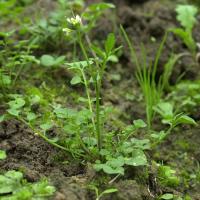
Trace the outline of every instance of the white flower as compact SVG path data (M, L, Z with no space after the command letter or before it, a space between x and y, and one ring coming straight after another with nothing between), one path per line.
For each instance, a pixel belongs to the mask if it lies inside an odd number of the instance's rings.
M72 32L72 30L67 28L63 28L62 31L67 33L65 34L68 35Z
M70 18L72 19L68 18L67 20L68 22L75 26L81 22L81 18L78 14L76 17L77 18Z

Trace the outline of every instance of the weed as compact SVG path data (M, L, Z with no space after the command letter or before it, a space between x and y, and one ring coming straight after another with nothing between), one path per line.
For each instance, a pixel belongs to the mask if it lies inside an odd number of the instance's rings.
M170 175L177 172L175 170L171 170L169 166L164 166L163 164L163 160L161 164L157 164L158 168L158 176L159 180L161 183L161 184L173 187L174 186L175 186L179 185L180 181L180 179L176 177Z
M168 78L169 77L172 69L177 60L181 58L179 57L185 56L189 56L193 58L193 63L189 66L187 70L180 75L176 82L178 83L181 79L187 72L192 66L196 66L197 70L197 74L199 74L200 67L198 61L199 56L200 54L198 53L196 53L196 49L197 45L192 37L192 30L196 21L195 15L198 13L198 9L194 6L190 5L178 5L176 9L175 9L177 13L177 19L185 29L185 30L182 28L178 28L176 29L170 28L169 31L173 32L173 33L178 35L182 38L183 42L188 48L190 51L190 53L182 53L178 55L172 55L170 60L166 66L166 70L168 68L172 68L168 71L170 72L165 74L168 74ZM169 86L168 82L167 85Z
M147 69L145 55L145 50L143 45L142 43L143 61L143 72L142 72L137 58L133 48L127 35L123 27L121 25L120 27L125 37L131 51L137 67L138 72L135 74L142 90L146 104L146 112L147 118L148 130L150 130L151 124L154 117L155 116L155 112L153 111L153 107L158 105L157 104L160 102L164 88L165 82L165 76L161 76L159 80L158 89L156 89L155 78L156 73L157 65L162 48L165 42L167 35L167 31L158 51L153 69L152 78L151 75L151 63L149 68L147 72Z
M99 200L102 195L104 194L116 192L119 190L115 189L110 189L106 190L99 195L98 189L94 186L92 185L88 185L89 189L94 190L95 190L97 196L96 200Z
M195 183L191 186L194 187L196 186L199 185L200 181L200 168L199 163L200 162L196 161L197 167L197 169L195 169L191 170L192 174L190 174L190 179L194 179L195 181Z

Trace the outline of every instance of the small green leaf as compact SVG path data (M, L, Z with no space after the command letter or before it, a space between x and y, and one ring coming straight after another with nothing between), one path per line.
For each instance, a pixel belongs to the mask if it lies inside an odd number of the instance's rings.
M111 53L112 54L113 54L117 51L121 49L123 46L121 46L119 47L114 49Z
M88 145L93 145L91 146L97 145L97 139L95 138L84 137L83 140L84 143Z
M70 82L73 86L74 85L83 81L81 79L79 76L75 76L75 78L74 76Z
M121 156L116 159L110 160L112 161L108 161L106 162L110 164L108 165L110 165L114 168L120 167L124 165L124 160L123 156Z
M185 123L189 124L198 125L193 119L185 115L181 115L183 116L179 117L178 121L178 125L180 123Z
M105 149L100 149L102 150L98 153L101 155L107 155L111 153L109 151Z
M105 53L101 52L102 51L97 48L98 47L92 46L91 46L92 50L102 57L103 58L104 58L104 54Z
M8 113L14 116L19 116L19 114L20 110L10 109L6 111L8 112Z
M11 36L15 31L14 29L13 31L11 31L7 33L6 34L7 37Z
M134 120L133 122L136 129L141 128L143 128L147 126L145 122L143 120L139 119L138 120Z
M20 108L25 105L25 101L23 99L19 98L16 99L16 100L8 102L9 105L11 109L16 109Z
M134 126L132 125L130 125L126 127L126 130L129 131L133 131L134 130Z
M124 175L124 168L123 167L119 167L115 169L114 169L109 166L105 165L103 168L103 170L105 173L112 174L119 174Z
M133 143L135 143L134 147L137 147L141 149L147 149L151 147L148 145L142 146L150 141L148 140L150 139L138 140L134 138L132 138L131 141Z
M46 66L47 67L53 66L55 64L54 59L52 56L48 55L43 55L41 58L42 65Z
M52 139L48 139L49 142L53 142L54 143L58 141L58 138L54 138Z
M94 5L93 4L90 8L89 6L89 10L95 11L99 11L98 12L103 9L108 8L115 8L115 5L111 3L98 3Z
M108 57L110 54L110 52L114 46L116 41L115 38L114 34L112 33L110 33L107 38L107 41L105 43L106 56Z
M76 132L76 130L74 130L74 127L70 125L65 125L64 128L64 130L71 134L77 133Z
M30 121L28 122L32 121L32 120L37 118L37 116L33 113L31 113L27 115L27 119Z
M83 102L87 102L87 100L85 98L81 97L79 97L78 100Z
M13 115L9 114L5 114L1 116L0 119L0 123L4 121L6 119L10 117L13 117Z
M104 164L94 164L93 167L96 171L100 171L102 169L104 169L102 168L106 165Z
M147 160L146 156L142 150L140 149L135 149L134 151L133 149L132 155L133 156L125 161L125 164L130 165L136 166L145 165L147 164Z
M0 150L0 159L5 159L6 158L6 154L5 151Z
M69 163L69 161L62 161L64 162L60 162L60 164L65 165Z
M115 55L110 55L107 60L108 61L109 61L113 62L118 63L119 61L118 57Z
M109 189L107 190L106 190L100 194L108 193L111 193L119 191L116 189Z
M74 111L73 111L66 108L58 108L57 110L56 108L57 117L62 118L71 118L77 115L76 114Z
M63 61L64 61L64 60L66 56L64 54L63 56L59 56L54 62L55 65L57 65Z
M45 134L46 132L46 131L52 127L54 125L50 124L44 124L40 125L40 127L44 132Z
M166 199L173 199L173 195L171 194L164 194L164 196L163 194L161 198Z
M151 137L155 138L159 138L163 136L165 133L163 130L162 131L161 130L159 134L154 133L150 135L152 136Z
M180 21L182 26L186 28L187 31L191 31L194 25L197 20L196 20L195 16L198 12L198 10L195 6L191 5L178 5L176 9L175 9L178 14L176 19Z
M30 96L29 96L28 100L29 100L31 105L36 104L34 103L39 103L41 99L40 96L36 95L32 95Z

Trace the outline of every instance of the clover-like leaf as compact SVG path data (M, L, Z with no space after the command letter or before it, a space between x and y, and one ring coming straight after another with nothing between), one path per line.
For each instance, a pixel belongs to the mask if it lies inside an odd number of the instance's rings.
M118 167L114 169L112 167L104 165L106 166L103 167L103 171L106 173L111 174L119 174L124 175L124 168L122 167Z
M25 105L25 101L21 98L16 98L18 99L8 102L8 103L11 109L16 109L20 108Z
M32 120L37 118L37 117L34 113L30 113L27 115L27 119L30 121L28 122L32 121Z
M157 138L161 138L165 133L163 130L162 131L161 130L159 134L154 133L150 135L152 136L150 137Z
M7 112L12 115L18 117L16 116L20 116L19 115L20 110L10 109L8 109Z
M98 153L101 155L107 155L111 153L109 151L105 149L100 149L102 150Z
M106 165L104 164L94 164L93 167L96 171L100 171L102 169L104 169L102 168Z
M143 120L139 119L138 120L134 120L133 122L136 129L141 128L143 128L147 126L145 122Z
M122 156L120 156L116 159L112 159L114 160L107 161L108 164L114 168L120 167L124 165L124 157Z
M125 164L130 165L136 166L145 165L147 164L147 160L146 156L142 150L140 149L135 149L134 151L133 149L132 155L133 156L125 161Z
M149 140L149 139L138 140L134 138L132 138L131 141L133 143L135 143L134 147L137 147L141 149L147 149L151 147L148 145L142 146L150 141Z
M64 128L64 130L71 134L72 134L76 133L76 129L75 131L74 126L69 125L65 125Z
M57 117L62 118L71 118L77 115L76 114L74 111L73 111L66 108L58 108L57 110L56 108Z
M43 124L39 126L41 127L40 128L44 131L44 137L46 132L46 131L52 127L54 125L50 124Z
M84 137L83 140L83 142L87 144L88 145L93 145L91 146L97 145L97 139L95 138Z

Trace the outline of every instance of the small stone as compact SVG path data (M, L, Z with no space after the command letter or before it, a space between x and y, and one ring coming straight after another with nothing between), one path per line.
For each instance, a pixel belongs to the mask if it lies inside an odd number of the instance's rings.
M63 101L62 100L59 96L55 101L57 103L62 104Z
M96 174L96 170L93 169L93 164L88 162L86 164L85 172L87 177L89 177L89 179L93 179L94 178Z

